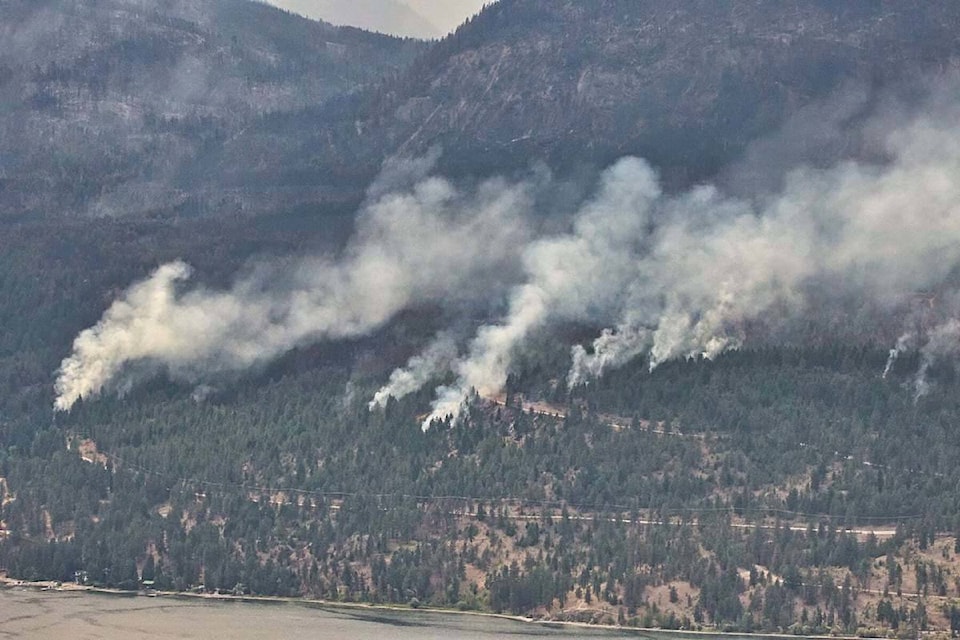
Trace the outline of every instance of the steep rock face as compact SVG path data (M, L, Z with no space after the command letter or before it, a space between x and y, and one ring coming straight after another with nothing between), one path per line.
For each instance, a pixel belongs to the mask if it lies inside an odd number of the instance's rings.
M0 218L61 214L120 215L211 200L190 189L190 179L207 154L265 114L286 112L318 104L350 92L406 65L420 44L306 20L262 4L240 0L6 0L0 4L0 105Z
M746 0L500 0L438 45L380 100L368 123L374 135L385 135L398 150L414 152L442 143L452 163L488 158L492 162L509 162L534 153L569 161L573 157L604 161L623 153L640 153L691 178L710 173L758 136L771 131L799 109L845 86L874 89L960 65L960 3L936 0L918 5L901 1Z

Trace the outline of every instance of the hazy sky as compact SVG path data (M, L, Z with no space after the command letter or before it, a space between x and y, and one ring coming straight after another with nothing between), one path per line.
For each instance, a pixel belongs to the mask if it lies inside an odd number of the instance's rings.
M406 4L425 17L433 24L440 28L445 33L451 31L461 24L466 18L477 13L486 4L492 0L402 0Z
M346 24L399 35L425 37L435 37L452 31L468 17L476 13L491 0L265 0L272 4L301 14L339 24Z

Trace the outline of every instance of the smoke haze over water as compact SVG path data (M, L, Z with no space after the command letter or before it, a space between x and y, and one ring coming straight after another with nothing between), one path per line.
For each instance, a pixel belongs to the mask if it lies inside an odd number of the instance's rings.
M523 182L490 180L468 190L429 175L430 160L389 162L360 214L357 232L341 259L299 259L292 268L267 270L283 287L265 287L263 277L242 278L228 292L186 287L189 269L180 262L164 266L113 304L97 325L79 335L57 378L57 409L67 409L80 397L118 388L128 378L160 371L193 381L263 363L296 346L317 340L360 336L378 329L404 308L423 303L471 300L490 310L505 299L506 311L478 329L460 357L450 339L443 336L391 377L370 406L382 405L388 396L409 394L449 370L456 383L439 389L426 428L436 419L455 415L472 390L494 396L503 389L515 355L532 333L566 321L606 328L590 346L573 346L568 383L581 384L643 355L651 368L673 358L712 357L746 343L751 325L788 326L799 319L817 320L846 308L832 302L850 300L876 318L908 305L917 291L950 290L952 273L960 264L960 103L956 93L940 98L922 114L865 125L884 159L876 162L839 161L827 168L796 167L785 174L776 190L733 197L708 184L680 194L663 194L655 171L640 158L624 158L607 169L561 231L533 233L537 193L550 183L542 176ZM944 305L931 332L902 339L896 350L919 349L923 363L960 356L960 333L955 305ZM926 383L926 363L916 384Z

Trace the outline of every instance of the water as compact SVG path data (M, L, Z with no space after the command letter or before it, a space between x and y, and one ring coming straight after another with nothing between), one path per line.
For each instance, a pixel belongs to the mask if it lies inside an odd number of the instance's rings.
M23 589L0 589L0 638L17 638L69 640L204 639L223 638L243 640L251 639L372 640L489 640L506 637L521 640L525 638L639 638L642 634L539 625L489 617L368 609L326 608L307 604L212 601L186 598L118 596L83 592L40 591Z

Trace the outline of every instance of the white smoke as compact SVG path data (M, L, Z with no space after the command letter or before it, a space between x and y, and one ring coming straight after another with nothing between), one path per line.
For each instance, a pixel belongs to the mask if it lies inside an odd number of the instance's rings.
M899 357L909 349L910 345L916 341L916 336L911 331L900 336L894 348L890 349L882 376L883 380L887 378Z
M960 119L955 110L937 119L921 118L888 135L886 150L890 162L877 166L848 161L828 170L797 169L788 176L782 193L758 203L725 199L715 189L701 188L688 195L662 201L658 206L658 225L647 253L636 258L646 279L615 324L618 328L605 330L590 352L576 347L569 381L576 385L646 350L647 331L653 333L648 354L651 367L676 357L713 357L744 342L744 325L753 321L776 321L775 315L795 316L807 308L806 288L813 282L827 283L838 292L853 293L866 305L889 307L907 300L914 291L940 284L960 260Z
M897 340L893 348L889 350L887 359L881 378L887 379L899 358L907 352L917 350L926 342L928 336L927 329L931 324L937 322L938 310L935 305L936 295L931 298L918 297L911 301L911 308L906 318L906 329ZM947 302L952 302L953 295Z
M960 320L951 319L933 328L930 332L926 342L920 350L921 362L919 369L914 379L914 402L918 401L929 393L931 385L928 379L928 371L938 360L945 359L955 360L960 354Z
M788 174L779 193L754 200L725 197L716 187L702 186L677 196L663 196L651 169L638 159L623 159L606 173L599 191L577 216L571 234L534 241L523 254L528 281L512 290L509 313L501 323L480 328L467 357L454 367L459 379L454 386L441 388L425 427L441 417L457 416L471 389L490 397L503 390L515 351L531 332L557 320L596 321L610 323L589 349L574 346L568 384L583 383L644 353L652 369L670 358L710 358L743 345L748 324L759 322L772 324L807 313L830 313L829 309L810 308L809 288L828 287L835 296L853 296L866 307L884 310L903 303L916 291L940 284L960 261L960 115L954 107L931 117L921 117L889 132L883 143L886 160L880 164L846 161L826 170L801 167Z
M578 386L600 377L606 370L620 367L649 349L651 341L651 332L643 327L627 322L614 329L604 329L599 337L594 340L591 354L581 345L575 345L572 349L572 363L567 380L569 389Z
M391 375L387 383L377 391L369 405L370 410L385 406L390 397L400 399L419 390L431 380L440 374L449 371L458 354L457 344L452 336L444 332L438 335L422 353L411 358L403 368L396 369Z
M907 318L908 328L899 338L890 352L883 374L884 380L889 376L898 358L904 353L915 352L919 355L920 364L912 380L915 403L929 393L933 384L928 377L931 368L940 361L956 362L960 354L960 290L952 289L926 293L913 300L913 308Z
M457 415L472 392L491 397L502 392L516 352L532 334L561 321L607 326L589 348L575 346L568 382L576 386L642 355L651 368L674 358L711 358L742 345L755 324L770 326L840 313L839 301L855 301L864 318L902 308L917 291L944 289L960 261L960 96L955 95L925 114L884 131L881 163L846 161L829 168L798 167L783 178L780 189L751 199L727 197L715 186L702 186L680 195L664 195L653 170L642 159L624 158L604 172L595 194L577 209L564 232L533 238L525 221L535 205L538 184L492 180L464 192L444 179L424 177L434 158L388 165L359 217L357 233L340 259L302 259L285 271L260 270L223 292L185 286L190 271L182 262L164 266L113 304L97 325L79 335L57 378L57 409L67 409L80 397L115 389L133 373L162 371L191 381L256 365L306 342L363 335L379 327L404 308L421 303L466 300L506 300L506 315L480 328L461 359L450 363L451 349L425 353L394 374L372 403L414 391L449 366L456 383L439 389L425 428L438 419ZM935 359L960 357L948 319L956 315L940 316L941 327L924 339L906 336L895 355L915 345L922 350L921 382Z
M644 161L626 157L605 172L598 193L577 213L571 233L534 241L524 251L523 260L528 281L512 290L507 316L501 324L483 326L471 344L467 357L455 366L458 377L456 385L439 389L430 415L423 424L425 430L434 421L450 416L456 418L471 389L486 397L499 394L506 382L515 349L535 330L554 320L593 320L617 306L624 288L638 277L633 258L639 250L651 221L648 215L661 193L655 173Z
M371 192L371 201L359 215L357 232L339 261L323 258L302 259L281 270L260 267L225 291L212 291L201 287L185 288L191 269L181 261L162 266L145 281L134 285L110 307L97 325L80 333L74 342L72 354L62 362L56 384L56 410L68 410L79 398L94 396L121 383L123 376L164 371L175 378L196 381L224 372L239 371L261 364L299 345L318 340L361 336L383 325L403 308L427 301L458 299L483 283L512 269L516 243L523 244L528 236L522 214L530 208L530 186L493 179L464 194L446 180L420 176L430 165L423 163L392 163ZM397 179L419 178L400 190ZM384 192L384 184L396 189Z

